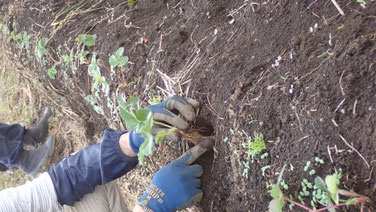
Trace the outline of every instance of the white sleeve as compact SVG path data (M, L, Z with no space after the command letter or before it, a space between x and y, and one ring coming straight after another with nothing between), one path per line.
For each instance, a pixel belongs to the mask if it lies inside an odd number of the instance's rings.
M39 177L27 182L23 185L14 188L10 188L0 191L0 212L19 211L28 211L43 212L52 211L50 212L60 211L61 209L58 202L56 193L51 179L48 173L44 171Z

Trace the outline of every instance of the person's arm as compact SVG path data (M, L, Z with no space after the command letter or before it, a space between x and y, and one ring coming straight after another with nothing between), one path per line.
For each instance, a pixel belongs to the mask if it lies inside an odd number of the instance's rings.
M55 192L53 183L48 173L44 172L39 177L27 182L26 184L14 188L10 188L0 191L0 212L17 211L59 211L59 206L57 201L57 197Z
M129 146L128 133L125 131L118 131L107 129L104 133L102 140L102 142L85 148L78 152L68 156L61 162L51 167L50 174L57 195L58 201L60 205L68 205L72 206L75 202L80 201L85 194L92 193L97 185L102 185L107 183L124 175L131 170L137 165L138 161L137 157L134 157Z
M128 134L123 131L106 130L101 143L87 147L75 154L67 156L64 160L52 167L49 173L54 185L58 199L59 204L72 206L76 202L81 200L84 195L94 191L95 186L104 184L120 177L127 173L137 165L138 161L136 154L144 140L139 134L132 131ZM189 124L187 121L193 121L195 118L195 110L200 105L196 100L188 99L178 96L174 96L156 105L149 106L148 108L153 114L154 120L165 122L182 130L188 130ZM153 127L154 132L164 129L157 126ZM183 116L181 117L172 112L176 110Z
M39 177L32 180L23 185L14 188L10 188L0 191L0 211L58 211L59 207L58 196L66 195L66 193L62 193L55 191L56 181L54 183L50 176L52 173L57 174L52 170L50 174L46 172L41 174ZM83 154L87 156L92 155L95 162L88 162L88 160L82 161L88 165L95 165L96 159L101 156L93 153L100 151L100 147L113 150L102 150L106 155L106 152L114 152L119 155L113 158L119 159L123 156L132 158L136 161L132 164L126 163L128 165L132 166L137 163L137 159L134 158L136 155L129 146L129 133L124 133L124 131L116 131L108 130L105 134L104 139L105 145L94 145L85 149L80 152L76 153L77 157L73 156L66 160L54 166L63 167L72 162L70 165L73 169L78 169L89 166L76 166L72 159L80 160ZM82 180L82 176L78 177L69 176L70 180L63 182L66 184L58 185L63 187L69 184L74 185L82 184L82 181L73 181L78 179ZM77 171L61 172L57 171L57 173L72 174L88 174L89 172L85 173L81 171ZM116 169L121 172L122 176L124 169ZM100 176L109 176L107 175L97 174ZM69 178L66 175L63 179ZM84 165L81 162L80 165Z

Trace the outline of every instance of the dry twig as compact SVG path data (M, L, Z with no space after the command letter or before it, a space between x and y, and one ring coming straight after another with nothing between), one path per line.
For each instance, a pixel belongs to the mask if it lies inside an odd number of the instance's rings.
M353 146L348 143L342 135L338 134L343 142L350 148L358 154L363 160L366 164L369 169L370 167L370 165L369 164L361 154L358 150L356 150Z
M339 80L340 88L343 96L345 96L344 90L342 84L342 80L345 70L344 70L341 75L341 76Z
M341 9L339 5L336 1L337 0L331 0L334 5L342 16L346 15L345 14L342 9Z

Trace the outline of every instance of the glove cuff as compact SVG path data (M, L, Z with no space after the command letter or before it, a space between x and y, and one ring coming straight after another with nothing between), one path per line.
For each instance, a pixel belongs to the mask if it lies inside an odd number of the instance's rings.
M131 130L129 133L129 144L133 152L138 153L139 151L139 149L141 145L144 141L144 138L141 137L140 133L137 133Z

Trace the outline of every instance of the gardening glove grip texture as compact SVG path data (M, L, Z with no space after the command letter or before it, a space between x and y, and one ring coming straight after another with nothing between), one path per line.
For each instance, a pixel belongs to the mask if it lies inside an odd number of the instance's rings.
M162 102L158 104L146 107L152 112L154 121L164 122L168 124L181 130L185 131L189 129L189 123L184 120L193 121L195 118L195 110L197 110L199 106L199 102L195 100L175 95ZM144 141L144 138L141 137L140 134L130 130L129 139L129 143L131 148L133 152L138 153L140 147ZM155 134L162 130L167 130L169 129L159 126L153 126L152 133ZM168 139L173 140L178 140L179 136L176 134L172 133L167 136ZM184 119L176 115L171 111L177 110L184 118Z
M195 178L202 175L203 171L202 167L198 165L189 166L184 163L192 156L186 155L172 162L157 172L154 177L151 183L146 190L141 198L139 198L139 205L146 211L168 212L183 209L191 206L202 198L203 193L199 188L201 183L199 179Z
M193 121L195 118L195 109L197 110L199 106L199 102L195 100L186 98L176 95L175 95L158 104L147 107L153 114L154 121L164 122L168 124L181 130L185 131L189 129L189 125L186 121ZM176 109L183 117L178 116L173 113Z

